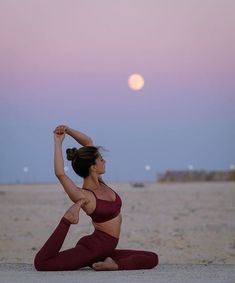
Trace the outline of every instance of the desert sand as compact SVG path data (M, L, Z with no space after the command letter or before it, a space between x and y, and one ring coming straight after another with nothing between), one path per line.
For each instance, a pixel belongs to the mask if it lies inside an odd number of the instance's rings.
M135 188L127 183L108 183L111 187L119 193L123 201L122 213L123 219L121 236L118 248L149 250L158 253L160 260L160 264L185 264L189 265L200 264L206 265L211 264L235 264L235 183L221 183L180 183L170 184L148 183L142 188ZM25 185L0 185L0 263L27 263L32 264L34 256L50 235L64 213L72 203L68 198L59 184L27 184ZM90 218L82 211L79 225L72 225L62 249L73 247L79 238L93 231Z
M192 265L188 264L186 265L182 264L178 265L160 265L154 269L146 270L118 271L112 272L113 273L103 271L97 272L90 269L83 269L76 271L45 272L37 272L31 264L24 264L20 263L12 264L0 263L0 282L3 283L15 282L24 283L40 283L44 282L57 283L81 283L85 282L90 283L141 283L145 282L152 283L231 283L235 283L235 272L234 265L215 264L205 265Z

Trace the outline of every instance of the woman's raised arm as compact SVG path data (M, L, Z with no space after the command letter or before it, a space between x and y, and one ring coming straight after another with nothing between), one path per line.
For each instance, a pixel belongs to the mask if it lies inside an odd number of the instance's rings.
M93 142L91 138L85 134L77 130L70 128L69 127L64 125L59 125L55 130L56 132L61 133L65 133L67 134L76 140L80 145L85 146L93 146Z
M83 133L74 129L72 129L68 127L67 126L66 133L69 135L74 138L77 142L83 146L93 146L93 142L91 138Z
M82 190L78 188L74 182L65 174L64 167L64 162L62 152L62 145L65 135L65 134L55 130L54 133L55 150L54 155L54 168L56 177L58 178L63 187L65 191L73 202L77 202L80 199L86 198L87 194Z

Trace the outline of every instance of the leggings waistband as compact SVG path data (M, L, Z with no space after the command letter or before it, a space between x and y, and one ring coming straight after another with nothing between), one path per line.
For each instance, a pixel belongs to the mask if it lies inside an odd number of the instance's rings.
M117 241L119 241L119 238L117 238L103 231L96 229L94 230L94 234L99 235L103 237L105 236L107 238Z

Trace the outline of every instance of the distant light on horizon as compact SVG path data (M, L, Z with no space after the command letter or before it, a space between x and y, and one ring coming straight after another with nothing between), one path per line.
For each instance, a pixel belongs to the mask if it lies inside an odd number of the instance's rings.
M192 171L194 168L194 166L193 165L189 165L188 168L188 170Z
M29 170L29 167L25 166L24 165L23 170L26 174Z
M130 75L128 79L128 85L130 89L137 91L137 90L141 90L144 86L144 79L142 75L136 73L131 75Z
M230 165L230 170L234 170L235 169L235 165L233 164Z
M145 168L146 171L150 171L151 170L151 166L150 165L146 165Z

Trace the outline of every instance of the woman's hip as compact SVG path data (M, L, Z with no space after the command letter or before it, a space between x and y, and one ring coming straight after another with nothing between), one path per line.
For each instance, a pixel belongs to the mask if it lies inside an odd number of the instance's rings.
M78 245L82 245L86 247L94 252L98 254L110 255L115 249L118 243L119 239L112 236L102 231L96 229L91 235L88 235L81 238L78 242L76 246Z

